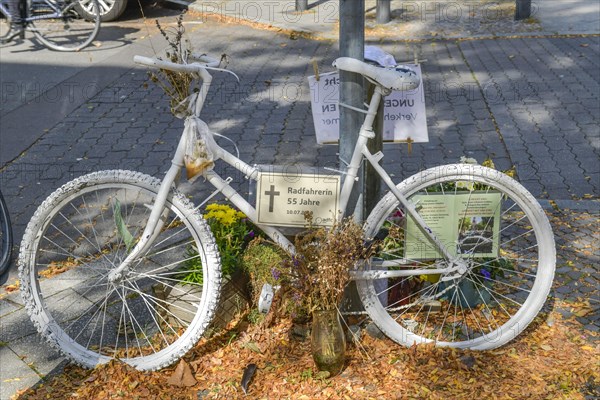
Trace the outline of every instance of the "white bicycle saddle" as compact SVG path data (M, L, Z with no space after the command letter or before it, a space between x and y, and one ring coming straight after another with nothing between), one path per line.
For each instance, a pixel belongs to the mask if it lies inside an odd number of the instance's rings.
M410 69L399 67L385 67L372 65L353 58L345 57L340 57L334 61L333 66L341 70L358 73L364 76L378 84L388 89L395 90L404 91L416 89L419 85L419 79L416 73Z

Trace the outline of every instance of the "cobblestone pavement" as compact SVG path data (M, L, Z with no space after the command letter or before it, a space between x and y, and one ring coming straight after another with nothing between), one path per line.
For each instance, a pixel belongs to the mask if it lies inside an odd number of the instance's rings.
M413 58L415 51L423 63L430 143L414 145L410 155L405 145L386 144L384 164L398 181L426 167L458 161L463 154L480 160L491 156L500 170L516 165L519 179L544 204L552 219L559 251L554 296L569 301L588 300L593 311L579 319L592 338L599 326L598 267L600 261L598 212L600 191L598 111L600 39L596 37L557 37L405 43L384 42L380 45L401 60ZM325 71L339 52L334 43L297 38L274 32L209 22L189 26L189 35L198 48L212 54L228 53L232 61L229 68L240 75L241 85L225 75L217 74L204 115L213 128L237 142L242 159L250 163L277 164L337 165L336 146L317 146L314 136L306 76L312 74L311 59L316 59ZM146 85L146 71L133 67L118 79L49 131L19 158L0 170L0 181L13 219L17 243L37 206L58 186L84 173L104 169L133 169L160 177L165 171L184 123L173 119L160 89ZM61 370L64 360L41 342L22 307L18 292L0 297L0 398L6 398L17 389L33 385L46 375ZM184 188L198 197L206 193L196 188Z

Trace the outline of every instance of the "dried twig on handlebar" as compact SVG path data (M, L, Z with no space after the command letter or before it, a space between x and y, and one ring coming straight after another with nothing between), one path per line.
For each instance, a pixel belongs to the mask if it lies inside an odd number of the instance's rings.
M199 91L199 87L196 81L197 77L194 73L176 72L164 69L156 71L149 71L148 73L150 80L160 86L169 97L170 101L171 110L174 115L182 114L182 109L187 107L187 97L194 92ZM176 27L171 29L162 27L157 19L156 24L158 29L169 45L166 55L167 61L180 64L187 64L188 60L192 53L190 42L184 38L185 30L183 23L183 18L185 11L178 17Z

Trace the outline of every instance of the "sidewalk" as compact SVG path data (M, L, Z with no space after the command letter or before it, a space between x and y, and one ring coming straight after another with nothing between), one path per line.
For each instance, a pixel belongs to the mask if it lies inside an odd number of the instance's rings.
M593 0L532 0L530 18L524 21L514 21L514 0L493 1L489 0L463 0L415 1L391 0L392 21L384 25L378 25L375 18L376 0L366 0L366 35L368 40L385 39L400 40L464 38L482 38L516 36L541 36L572 34L600 34L600 3ZM209 17L221 17L231 23L250 23L303 33L311 37L338 40L339 0L329 0L309 1L309 10L304 12L295 12L295 0L284 0L280 1L264 0L251 1L243 0L198 0L190 4L190 9Z
M371 33L384 39L376 43L400 60L427 59L423 64L430 143L415 144L410 155L405 145L388 145L384 167L395 172L398 181L424 168L458 161L462 155L482 160L491 156L500 170L516 166L520 181L540 200L551 216L559 254L554 296L562 300L589 299L594 311L580 318L586 336L592 341L600 326L598 294L600 255L599 222L600 172L599 91L600 31L588 10L579 20L563 19L567 25L556 26L552 20L543 18L524 27L506 19L496 21L492 30L485 24L450 24L447 18L439 34L410 37L418 41L408 41L401 23L395 22L388 28L372 28ZM336 35L337 1L318 1L316 9L299 17L288 8L294 1L199 1L191 5L191 10L204 12L186 30L193 44L209 54L228 54L232 61L229 68L240 75L240 87L221 75L215 75L214 91L203 114L211 125L238 143L242 159L249 163L280 164L294 162L310 165L337 164L336 146L319 146L315 142L306 77L314 72L310 61L315 58L325 72L339 53L334 40L313 40L290 34L290 30L330 39ZM173 153L183 122L173 119L159 89L145 86L146 73L133 67L48 132L23 155L0 172L2 184L16 189L11 197L5 195L13 219L17 244L34 209L58 186L83 173L108 168L134 169L160 177ZM25 312L18 292L7 294L3 286L0 295L0 400L8 399L18 391L40 383L43 377L60 372L67 362L40 339ZM213 22L218 9L226 11L231 25ZM595 2L579 1L560 12L583 9ZM255 25L268 24L275 29L253 29L242 23L242 16ZM475 40L442 40L452 28L459 37ZM585 31L595 36L554 36ZM424 19L422 33L433 27ZM270 16L259 22L251 15ZM154 44L162 43L160 37L151 39ZM510 33L511 26L522 31ZM535 31L524 29L534 24Z

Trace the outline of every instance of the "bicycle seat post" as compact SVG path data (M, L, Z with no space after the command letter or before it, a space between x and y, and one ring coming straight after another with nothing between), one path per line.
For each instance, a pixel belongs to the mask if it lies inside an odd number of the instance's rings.
M374 138L373 126L379 105L384 93L384 89L378 84L370 101L368 110L359 109L340 103L340 106L353 109L367 115L360 129L359 134L352 156L350 163L348 165L346 173L349 179L344 182L340 197L340 210L346 210L348 199L354 183L357 179L362 160L364 153L367 149L367 144L368 140Z

